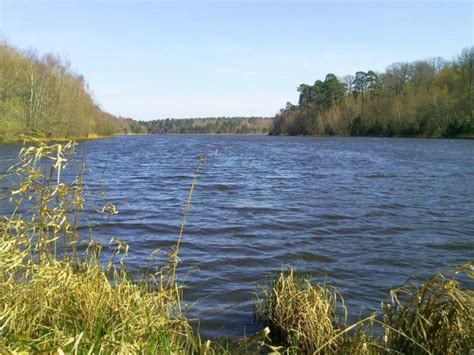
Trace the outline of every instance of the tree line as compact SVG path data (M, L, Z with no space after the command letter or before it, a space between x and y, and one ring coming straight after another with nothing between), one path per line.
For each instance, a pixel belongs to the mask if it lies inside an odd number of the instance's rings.
M298 105L288 103L273 119L262 117L223 117L171 119L138 122L128 118L117 117L102 110L93 99L84 77L72 71L70 63L55 55L47 54L40 56L35 51L22 51L4 42L0 44L0 142L19 140L19 135L40 132L47 138L83 138L135 133L170 134L259 134L383 136L474 137L473 103L474 79L474 47L464 49L458 57L450 61L440 58L393 64L381 73L370 70L340 77L328 73L324 80L317 80L313 85L301 84L297 89L299 93Z
M366 72L362 71L339 78L333 74L327 74L324 80L318 80L312 85L302 84L296 89L299 93L299 103L295 105L289 102L274 118L271 134L306 135L396 136L455 137L474 137L473 105L474 75L474 46L463 50L461 54L451 61L438 58L417 61L410 63L393 63L382 74L370 70Z
M70 63L53 54L47 54L40 56L34 51L22 51L5 42L0 44L0 141L13 141L18 140L20 134L31 134L37 132L49 139L62 138L86 138L96 136L108 136L119 133L138 133L143 131L142 127L129 119L121 119L102 110L94 101L83 76L72 71Z
M147 121L141 121L140 124L145 128L147 133L154 134L269 134L272 124L272 118L256 117L212 117L210 118L196 118L170 119Z

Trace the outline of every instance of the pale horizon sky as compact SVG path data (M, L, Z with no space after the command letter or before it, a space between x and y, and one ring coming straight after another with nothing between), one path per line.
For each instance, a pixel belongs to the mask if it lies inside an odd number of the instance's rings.
M362 70L382 71L392 63L440 56L450 60L464 49L473 45L473 5L471 1L430 2L426 1L381 2L349 1L187 1L46 1L0 0L0 38L21 49L34 48L41 53L50 52L61 55L70 61L74 70L84 75L97 102L105 110L113 114L144 120L172 117L245 116L272 116L288 101L297 102L296 87L301 83L312 83L330 73L340 76Z

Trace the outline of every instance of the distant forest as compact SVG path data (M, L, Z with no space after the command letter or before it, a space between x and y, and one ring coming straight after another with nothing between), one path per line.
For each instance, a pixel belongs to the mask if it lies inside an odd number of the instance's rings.
M254 117L213 117L211 118L198 118L176 119L169 119L149 121L141 121L140 123L146 130L149 134L269 134L272 126L272 118Z
M85 138L99 136L108 136L120 133L142 133L144 129L133 120L119 118L101 110L93 99L83 76L75 73L71 69L69 63L54 55L47 54L40 57L34 51L21 51L6 43L0 43L0 141L15 141L19 139L19 134L31 134L31 132L39 132L47 138Z
M353 75L349 75L339 78L332 74L327 74L324 80L317 80L313 85L301 84L297 89L299 96L298 106L289 103L275 116L271 134L306 135L396 136L447 137L474 137L473 103L474 77L474 47L464 50L456 59L449 61L439 58L417 61L410 63L396 63L391 65L382 73L359 71Z
M221 117L155 120L139 122L129 118L117 117L102 110L94 101L83 76L72 71L69 63L57 56L49 54L40 56L33 51L22 51L4 42L0 46L0 142L19 140L19 135L38 131L48 139L63 138L89 138L122 134L249 134L389 136L447 137L474 137L474 106L472 101L474 92L474 47L464 49L458 57L450 61L439 58L390 65L384 72L362 71L342 77L327 73L325 80L318 80L312 85L302 84L298 87L299 101L297 105L289 103L273 118L257 117Z

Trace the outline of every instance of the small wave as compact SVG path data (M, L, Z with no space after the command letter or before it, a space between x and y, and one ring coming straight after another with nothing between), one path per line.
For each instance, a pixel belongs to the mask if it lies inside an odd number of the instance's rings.
M332 221L343 220L351 220L356 218L353 216L338 214L322 214L318 216L324 219Z
M446 243L426 243L425 246L429 248L435 249L446 250L474 250L474 243L468 243L470 242L465 243L461 242L450 242Z
M405 207L406 206L396 203L391 203L387 204L380 204L376 206L375 207L375 208L380 209L400 209Z
M101 232L114 231L116 230L120 232L120 235L126 236L130 234L128 232L132 232L136 233L131 235L137 235L136 232L140 237L145 233L150 233L158 235L169 234L176 234L179 230L179 225L161 224L157 223L153 224L147 223L132 223L128 222L124 223L112 222L107 222L103 223L97 222L99 223L88 225L82 225L78 227L79 231L87 230L90 228L95 229L99 229Z
M227 184L219 183L216 183L212 184L200 184L200 188L203 189L215 190L225 192L233 190L237 188L238 186L235 184Z
M381 179L394 178L395 176L395 175L377 174L368 174L370 175L366 175L363 177L370 179Z

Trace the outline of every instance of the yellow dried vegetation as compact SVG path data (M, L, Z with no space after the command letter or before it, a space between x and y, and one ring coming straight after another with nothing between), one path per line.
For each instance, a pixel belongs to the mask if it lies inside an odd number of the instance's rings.
M384 313L385 334L384 339L387 347L404 353L461 354L474 350L474 291L463 286L474 281L474 263L468 263L434 275L423 282L412 280L409 284L391 290L391 303L383 305Z
M327 350L335 352L340 348L336 336L338 329L335 320L338 316L337 312L338 308L344 309L344 302L337 290L326 285L312 284L309 279L296 275L290 268L286 274L282 273L276 278L269 289L264 289L256 303L257 313L263 323L270 326L272 336L279 338L291 349L296 349L308 353L312 353L325 344Z
M82 174L84 167L75 160L75 143L47 145L40 141L33 141L34 145L24 146L19 155L19 162L9 171L15 175L20 186L11 193L11 201L16 205L12 214L0 220L0 352L93 353L107 354L112 353L213 353L210 342L201 342L181 312L181 290L175 278L177 250L171 253L169 265L133 281L123 260L129 248L122 241L115 240L116 249L111 258L120 258L120 262L111 259L105 266L99 261L101 246L88 236L82 239L78 232L79 216L84 207ZM75 177L66 182L63 177L64 169L76 169ZM79 254L79 243L87 244Z
M382 302L382 309L353 324L347 325L347 310L342 297L336 289L325 284L313 283L306 276L296 276L292 269L278 275L270 286L261 290L257 296L255 304L257 317L269 330L273 341L260 343L265 348L287 354L383 354L387 353L410 354L467 354L474 349L474 292L468 288L474 278L474 263L467 263L442 273L438 273L423 282L413 280L404 286L391 290L391 302Z

